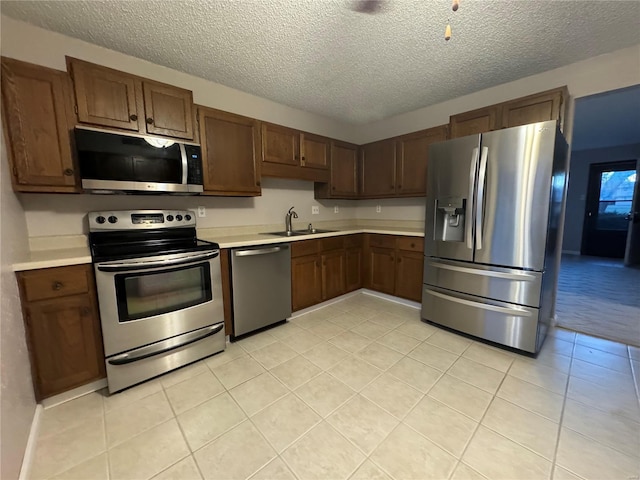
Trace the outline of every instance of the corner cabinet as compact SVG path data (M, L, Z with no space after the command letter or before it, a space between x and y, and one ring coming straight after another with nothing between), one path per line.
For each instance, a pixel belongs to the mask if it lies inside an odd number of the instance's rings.
M72 153L70 132L74 124L70 82L67 73L3 57L1 61L2 77L2 113L13 187L14 191L31 192L51 192L76 193L80 191L78 178Z
M67 57L67 65L73 80L78 121L82 123L189 140L194 140L194 112L192 92L181 88L145 79L119 71L73 58Z
M239 196L261 196L260 170L261 160L261 144L260 121L253 119L209 108L199 106L197 110L203 161L204 195Z
M396 152L394 138L388 139L363 145L360 150L360 196L365 198L374 197L382 197L395 195L396 172Z
M330 179L328 183L315 183L315 198L319 199L338 198L346 199L358 197L358 146L344 142L335 141L331 141L330 154Z
M397 168L396 177L396 192L397 196L422 196L426 195L427 168L428 162L429 146L433 143L444 141L448 138L448 125L440 126L397 137L396 142L396 164Z
M104 357L100 324L92 265L79 265L21 272L17 273L30 354L35 396L39 400L105 377Z

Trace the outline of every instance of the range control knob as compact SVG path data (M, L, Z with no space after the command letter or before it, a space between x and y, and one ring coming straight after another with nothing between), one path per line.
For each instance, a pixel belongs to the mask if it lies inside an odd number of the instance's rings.
M170 222L174 220L174 219L173 215L167 215L166 220Z
M191 215L187 214L188 215L184 215L186 216L184 217L186 221L190 221L192 219Z
M94 220L99 224L104 224L106 220L104 216L99 216Z
M183 218L182 215L178 214L177 216L176 214L176 220L178 221L182 221Z
M108 217L108 222L112 224L114 224L118 221L117 217L112 215Z

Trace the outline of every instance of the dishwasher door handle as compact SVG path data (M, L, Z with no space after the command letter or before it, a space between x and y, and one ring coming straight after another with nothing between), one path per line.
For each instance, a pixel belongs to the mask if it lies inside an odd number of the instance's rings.
M280 252L288 247L277 246L277 247L264 248L258 249L236 250L234 252L234 257L240 257L251 256L262 255Z

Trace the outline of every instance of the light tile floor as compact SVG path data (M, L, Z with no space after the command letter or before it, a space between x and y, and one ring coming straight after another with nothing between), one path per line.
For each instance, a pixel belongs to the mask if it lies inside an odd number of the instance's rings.
M323 309L292 319L289 323L229 345L225 352L111 397L99 391L44 411L32 473L34 479L291 479L625 479L637 478L640 473L640 410L638 399L640 349L562 330L553 331L536 360L482 344L420 322L418 310L360 293Z

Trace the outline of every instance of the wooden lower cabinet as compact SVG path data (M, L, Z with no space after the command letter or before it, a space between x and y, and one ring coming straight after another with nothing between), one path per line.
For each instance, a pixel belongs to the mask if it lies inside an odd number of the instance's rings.
M344 294L346 291L345 282L346 284L345 252L343 249L321 254L321 258L322 298L323 301Z
M27 338L31 357L32 374L36 399L39 400L105 377L104 357L99 315L97 306L92 265L80 265L22 272L17 274L22 299Z
M292 310L296 311L314 305L322 301L321 274L320 261L317 255L308 255L302 257L292 258L291 262L292 274Z
M368 253L368 276L367 287L373 290L393 295L395 290L395 253L394 249L375 247L370 247Z
M397 253L395 278L396 276L395 289L396 296L412 300L417 302L421 302L422 296L422 285L424 262L424 256L422 252L418 252L398 250Z
M345 267L346 271L345 278L345 291L350 292L362 288L363 284L362 278L363 260L362 262L363 252L361 246L347 248L345 252Z

